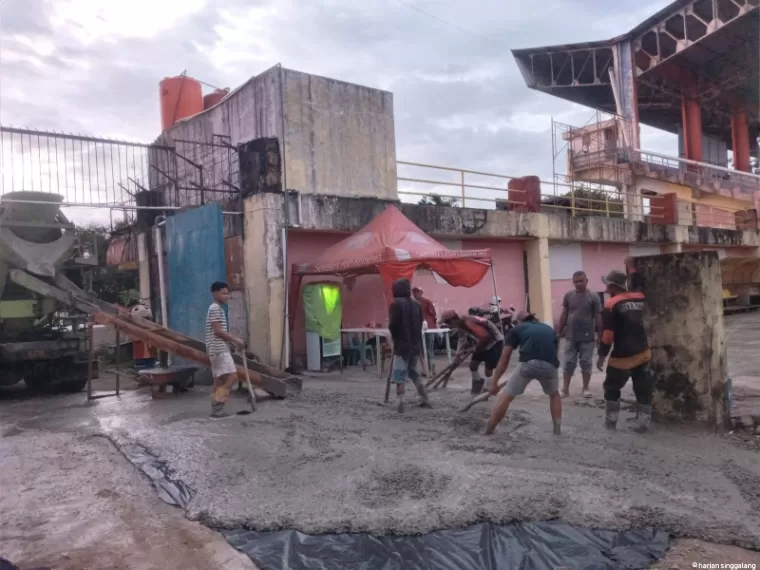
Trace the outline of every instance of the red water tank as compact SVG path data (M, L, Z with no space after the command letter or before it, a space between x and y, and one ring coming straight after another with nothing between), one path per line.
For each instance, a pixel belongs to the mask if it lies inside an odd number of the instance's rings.
M229 93L229 87L224 89L217 89L203 97L203 105L204 111L214 106L224 99Z
M161 113L162 129L166 130L181 119L194 115L203 111L203 100L201 83L187 76L166 77L159 83L160 91Z

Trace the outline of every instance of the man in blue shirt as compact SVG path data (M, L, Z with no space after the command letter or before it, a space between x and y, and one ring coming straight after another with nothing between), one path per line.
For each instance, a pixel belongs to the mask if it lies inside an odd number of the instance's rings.
M490 391L491 395L498 396L487 424L486 435L490 435L505 416L512 400L523 392L532 379L540 381L545 394L550 397L550 411L553 423L553 433L559 436L561 432L561 398L559 393L558 358L558 338L553 328L536 320L535 316L524 311L515 316L519 325L508 332L502 354L495 371ZM519 365L504 386L500 389L498 381L507 369L513 350L519 348Z

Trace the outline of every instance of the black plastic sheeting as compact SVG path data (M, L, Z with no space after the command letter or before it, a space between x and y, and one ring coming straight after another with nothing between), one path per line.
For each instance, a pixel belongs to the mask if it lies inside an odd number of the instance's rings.
M479 524L463 529L437 531L423 536L391 536L377 537L365 534L345 534L312 536L293 531L259 532L242 530L222 531L229 544L248 555L262 570L502 570L508 569L531 570L629 570L646 568L665 554L669 544L669 534L655 529L635 529L619 532L589 529L556 522L536 522L505 525Z
M185 508L190 504L193 494L189 487L182 481L172 477L172 470L167 466L166 462L162 461L142 447L134 444L120 445L116 446L126 458L150 479L160 498L168 504Z

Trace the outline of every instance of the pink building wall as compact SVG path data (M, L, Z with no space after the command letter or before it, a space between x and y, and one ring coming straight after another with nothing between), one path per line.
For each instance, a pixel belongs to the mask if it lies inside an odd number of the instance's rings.
M624 270L624 259L631 254L631 247L627 244L593 243L581 243L581 252L582 266L578 268L586 273L589 280L589 290L596 292L604 291L605 287L600 279L612 269ZM563 298L566 292L573 288L572 279L552 279L551 284L552 306L552 314L555 326L558 322L561 314Z
M505 307L512 305L519 309L523 308L525 301L523 258L523 241L462 240L462 249L491 248L497 280L497 289ZM380 275L359 276L350 291L344 284L342 288L343 328L365 327L368 323L378 323L383 326L387 325L387 305ZM415 275L413 283L423 288L425 295L435 303L439 313L447 308L465 312L469 307L487 304L493 294L493 282L490 274L473 288L459 288L437 283L431 272ZM325 249L345 238L347 234L304 232L290 230L288 234L287 253L289 275L292 264L312 261ZM296 359L305 353L305 336L303 306L299 304L296 313L293 335L292 353ZM342 283L342 279L336 276L306 277L303 284L315 281L331 281Z

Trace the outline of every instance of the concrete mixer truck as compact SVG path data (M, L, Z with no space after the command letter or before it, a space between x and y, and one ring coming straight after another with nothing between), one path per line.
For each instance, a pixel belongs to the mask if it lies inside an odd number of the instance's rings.
M86 343L86 315L74 311L59 299L43 295L24 286L24 277L28 275L49 283L97 263L92 257L82 257L81 248L74 225L67 220L60 208L62 196L39 192L13 192L0 196L0 386L8 386L23 380L29 389L36 391L55 386L66 391L79 391L86 385L89 359Z

